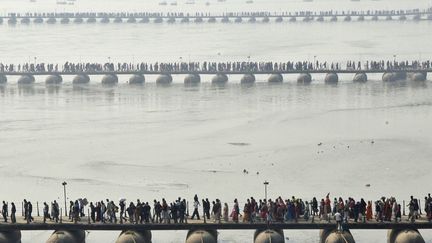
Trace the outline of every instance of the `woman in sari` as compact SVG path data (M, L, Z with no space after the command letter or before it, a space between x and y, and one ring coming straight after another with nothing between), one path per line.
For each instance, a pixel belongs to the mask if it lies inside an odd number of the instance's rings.
M366 220L368 221L372 220L373 216L372 209L372 202L370 201L368 201L366 211Z
M223 218L225 222L228 222L229 218L228 213L229 215L228 211L229 213L228 204L226 203L224 203L223 212Z
M239 206L236 198L234 201L234 206L231 213L232 220L236 223L238 223L239 219L239 212L240 214Z

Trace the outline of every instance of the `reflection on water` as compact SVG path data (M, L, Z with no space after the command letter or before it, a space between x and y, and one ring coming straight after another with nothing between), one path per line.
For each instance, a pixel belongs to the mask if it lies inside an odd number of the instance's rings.
M251 100L255 102L267 101L290 102L290 104L297 104L302 105L302 101L315 103L319 106L323 103L356 99L357 105L359 101L368 103L368 99L380 96L389 97L398 102L398 97L405 97L411 95L415 92L429 92L428 82L418 82L404 81L390 82L370 81L366 83L343 83L327 85L322 83L303 84L291 83L248 83L244 84L236 83L217 84L205 83L187 85L176 83L165 85L153 83L146 83L142 85L135 85L121 84L109 86L100 84L92 84L74 85L70 84L54 85L35 84L31 85L16 85L12 84L0 86L0 94L5 98L10 98L2 101L3 105L8 100L18 100L27 97L34 97L34 101L40 100L39 96L54 97L61 97L71 102L98 102L122 104L125 102L130 103L140 100L136 105L149 105L155 102L168 105L173 102L186 103L192 100L196 102L204 102L208 101L219 102L227 101L227 102Z

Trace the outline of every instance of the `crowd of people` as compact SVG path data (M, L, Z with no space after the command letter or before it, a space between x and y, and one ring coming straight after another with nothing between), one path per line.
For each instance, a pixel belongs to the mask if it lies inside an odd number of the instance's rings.
M229 205L217 199L211 201L207 198L200 201L197 195L194 196L192 205L193 213L189 214L189 203L183 198L178 198L170 202L164 199L160 200L155 200L151 203L138 200L127 203L126 199L120 199L118 204L108 199L89 203L87 199L80 199L69 202L68 215L68 220L76 223L87 220L93 223L112 223L147 224L151 223L160 224L181 224L188 223L188 219L193 220L214 222L253 223L257 222L276 223L283 223L314 220L335 222L339 225L351 222L365 223L370 221L383 222L400 222L405 211L399 202L393 197L383 197L375 201L365 201L362 197L359 201L351 197L344 199L340 197L332 199L329 193L319 201L316 197L309 201L294 197L288 198L277 197L273 200L249 198L242 204L236 199ZM42 208L43 222L51 221L57 223L62 220L62 210L56 200L49 204L44 202ZM411 196L406 206L408 213L407 220L413 222L422 216L420 200ZM16 223L16 215L17 209L13 201L10 206L3 200L2 213L4 222ZM33 203L25 199L22 203L22 215L26 223L30 223L34 221ZM424 199L424 207L425 219L432 222L432 197L429 193ZM39 215L39 205L37 211Z
M43 63L7 64L0 63L0 73L17 72L32 72L36 73L43 72L63 72L67 73L84 72L146 72L234 72L277 72L330 70L334 71L341 70L383 70L427 70L432 68L432 61L386 61L371 61L363 62L357 61L348 61L344 63L335 62L305 61L269 62L256 62L252 61L232 62L161 62L149 63L145 62L137 63L114 63L110 62L104 63L78 63L66 62L62 65L57 64Z
M7 17L44 17L67 18L115 18L119 17L124 18L136 17L134 18L155 17L203 17L218 16L239 17L237 16L246 17L265 17L276 16L293 17L316 16L348 15L391 15L414 14L424 14L432 12L432 8L422 9L414 8L416 9L398 10L354 10L338 11L334 10L322 11L313 11L303 10L291 12L287 11L276 12L262 11L253 11L227 12L221 13L199 12L192 13L178 12L69 12L35 13L8 13Z

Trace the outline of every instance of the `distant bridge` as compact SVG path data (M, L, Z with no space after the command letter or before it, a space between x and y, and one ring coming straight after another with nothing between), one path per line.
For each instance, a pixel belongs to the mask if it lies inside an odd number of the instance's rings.
M381 11L375 10L371 11L309 11L269 13L270 12L258 12L254 13L243 12L215 14L209 13L197 13L193 14L183 13L53 13L10 13L6 15L0 16L0 24L6 22L10 25L35 23L36 24L46 23L51 24L59 23L64 24L74 23L78 24L85 23L163 23L187 23L191 22L198 23L214 23L218 22L225 23L245 23L292 22L300 21L305 22L310 22L314 21L318 22L355 21L364 21L368 20L373 21L384 20L389 21L394 20L405 21L410 20L415 21L428 20L432 20L432 8L425 10L395 10Z

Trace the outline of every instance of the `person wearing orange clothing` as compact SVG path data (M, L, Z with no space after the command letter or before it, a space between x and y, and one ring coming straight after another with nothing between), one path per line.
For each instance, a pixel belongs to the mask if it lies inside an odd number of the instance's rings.
M369 200L367 205L366 212L366 219L367 221L371 220L373 216L372 209L372 202L370 201Z

